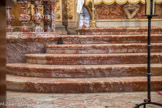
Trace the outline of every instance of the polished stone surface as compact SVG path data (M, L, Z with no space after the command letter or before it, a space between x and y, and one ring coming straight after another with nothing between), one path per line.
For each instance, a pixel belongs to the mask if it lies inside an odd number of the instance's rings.
M27 54L25 55L27 59L27 63L34 64L42 64L59 65L98 65L115 64L143 64L147 63L147 53L118 53L116 54ZM162 63L162 53L158 52L160 53L152 53L151 58L151 63Z
M148 29L145 27L141 28L100 28L84 29L95 33L99 31L107 35L58 35L50 33L37 33L39 34L31 33L12 33L8 34L7 38L8 46L8 57L10 54L13 62L14 59L23 58L24 61L19 61L11 63L6 66L8 67L7 86L8 90L17 91L31 92L54 93L86 93L109 92L123 92L146 91L147 89L146 67L147 59L147 50L146 48L147 36L145 33ZM152 68L152 72L154 72L152 78L152 84L154 84L151 90L161 90L162 88L161 66L162 60L162 52L161 48L162 46L161 42L162 42L161 28L157 27L153 28L155 34L151 35L152 41L152 47L151 62L153 63ZM129 34L125 35L117 34L120 32L131 33L136 33L138 32L142 34ZM106 34L107 30L111 32L117 35ZM59 39L61 44L57 44Z
M8 90L17 91L31 92L46 93L91 93L110 92L127 92L142 91L146 91L147 89L147 78L145 77L140 76L134 77L111 77L87 78L49 78L29 77L23 77L19 76L7 75L7 88ZM153 76L151 81L153 86L152 86L151 90L155 91L156 90L162 90L162 76Z
M77 29L77 32L81 33L79 34L92 35L118 35L133 34L135 35L140 34L147 34L148 30L148 27L147 26L137 27L129 27L123 26L125 27L104 27L96 28L98 27L94 28L83 28ZM151 33L154 34L161 34L162 32L162 28L161 26L157 27L159 26L152 26Z
M110 65L43 65L33 64L19 63L14 63L12 64L7 64L7 73L13 75L24 76L33 77L52 78L83 78L102 77L116 77L137 76L146 76L147 66L146 64L128 64ZM152 64L151 67L151 71L153 76L155 76L162 75L162 71L161 73L162 68L162 64Z
M83 94L54 94L26 93L8 92L7 93L7 99L8 103L11 103L16 104L8 107L9 108L51 108L133 108L135 104L138 104L143 102L143 100L147 98L147 93L145 92L138 92L112 93L95 93L87 94L89 93ZM152 92L152 101L157 102L162 102L162 96L157 93L158 92ZM159 108L161 107L153 106L147 106L147 108ZM18 106L18 104L22 104L19 107Z

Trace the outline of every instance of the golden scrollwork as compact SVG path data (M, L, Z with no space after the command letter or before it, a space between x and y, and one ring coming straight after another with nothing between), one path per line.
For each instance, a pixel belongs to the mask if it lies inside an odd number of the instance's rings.
M64 0L62 1L63 3L63 18L67 20L73 20L74 16L74 0Z
M61 10L62 8L61 3L62 5L61 0L58 1L60 2L56 2L55 7L55 20L57 21L61 21L62 19L62 14Z

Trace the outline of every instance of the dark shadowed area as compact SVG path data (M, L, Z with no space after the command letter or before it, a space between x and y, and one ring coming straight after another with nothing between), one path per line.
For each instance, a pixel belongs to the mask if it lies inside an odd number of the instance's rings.
M5 0L1 0L0 3L0 103L1 103L0 106L0 108L5 108L3 107L5 106L1 105L3 102L5 102L6 98L6 84L5 80L6 78L5 74L6 76L5 67L6 63L5 54L5 50L6 38L5 40L6 33L5 28L6 30L6 21L5 16L6 18L5 7Z

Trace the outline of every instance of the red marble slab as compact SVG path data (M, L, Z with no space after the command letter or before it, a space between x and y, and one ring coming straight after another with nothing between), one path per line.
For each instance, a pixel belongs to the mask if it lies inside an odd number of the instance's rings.
M42 64L59 65L94 65L101 64L99 65L108 64L142 64L147 63L147 54L145 53L127 53L123 54L29 54L25 55L27 58L27 63L36 64ZM152 53L151 56L152 59L151 60L152 63L162 63L162 53Z
M66 79L64 78L56 79L58 78L40 78L24 77L8 75L7 77L7 81L8 85L7 86L8 90L17 91L33 92L50 93L87 93L106 92L123 92L141 91L146 91L147 89L147 78L145 77L122 77L102 78L71 78ZM152 77L152 91L158 90L162 90L162 77L160 76Z
M101 77L115 77L138 76L146 76L147 69L147 65L145 64L129 64L111 65L48 65L30 64L23 63L21 64L7 64L7 73L13 75L30 77L49 78L83 78L88 77L86 78ZM153 76L162 76L162 64L152 64L151 67L151 71Z
M96 35L94 34L99 35L107 35L105 34L112 35L121 35L132 34L136 35L134 34L147 34L148 30L148 27L102 27L104 28L100 27L102 28L85 28L77 29L77 32L81 33L79 34L90 35ZM162 34L162 27L157 27L153 26L151 30L152 30L151 33L154 34Z
M71 44L63 45L65 44L61 45L47 45L46 48L46 53L51 54L104 54L121 53L146 53L147 51L147 47L146 43L130 43L128 44ZM152 52L162 52L162 43L153 43L151 49Z

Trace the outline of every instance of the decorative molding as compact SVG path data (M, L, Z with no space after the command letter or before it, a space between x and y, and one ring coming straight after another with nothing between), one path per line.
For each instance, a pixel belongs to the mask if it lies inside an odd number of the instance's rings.
M123 7L125 14L126 14L128 19L130 19L134 18L137 14L140 8L140 5L138 4L129 4L129 3L123 6L125 7Z

